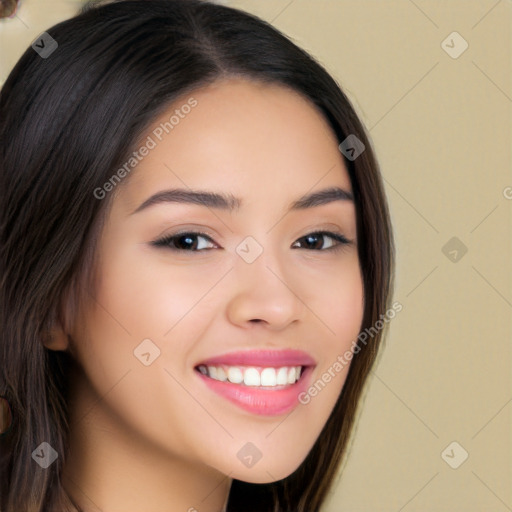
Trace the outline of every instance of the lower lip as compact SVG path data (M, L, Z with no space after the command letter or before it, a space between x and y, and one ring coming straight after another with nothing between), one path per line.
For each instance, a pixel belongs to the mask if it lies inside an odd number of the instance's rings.
M197 371L198 375L209 388L232 403L251 413L260 415L273 416L285 414L292 411L299 403L298 399L298 395L307 389L312 367L307 366L303 371L300 378L296 383L274 389L264 389L256 387L252 387L241 384L234 384L227 381L222 382L208 377Z

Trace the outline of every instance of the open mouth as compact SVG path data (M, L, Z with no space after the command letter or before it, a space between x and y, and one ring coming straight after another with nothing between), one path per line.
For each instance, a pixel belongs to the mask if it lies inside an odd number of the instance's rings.
M244 386L270 390L275 389L281 389L297 383L300 379L306 367L301 365L293 366L270 367L235 365L237 366L225 365L210 365L200 364L194 368L204 376L214 380Z
M223 399L254 415L276 416L288 413L300 404L298 397L308 386L317 363L308 353L298 350L286 349L278 350L261 349L255 350L236 351L215 356L200 362L194 368L196 374L209 391L219 396Z

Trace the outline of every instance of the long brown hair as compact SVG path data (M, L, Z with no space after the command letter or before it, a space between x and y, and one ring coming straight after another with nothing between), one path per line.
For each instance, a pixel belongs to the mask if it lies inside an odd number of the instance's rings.
M142 132L175 98L225 77L235 76L288 86L301 94L320 109L340 142L354 134L366 148L356 159L345 157L356 205L358 249L364 289L365 304L361 331L374 326L388 309L392 292L393 244L387 204L378 165L364 127L338 84L319 63L269 24L248 13L200 0L124 0L85 7L80 14L46 31L59 45L46 57L29 47L8 77L0 93L0 394L10 402L14 424L0 439L0 512L35 512L74 509L60 482L66 455L68 431L66 389L70 364L68 353L47 350L42 343L56 321L65 321L79 306L90 286L96 243L113 196L99 202L92 192L103 185L129 155ZM341 394L315 445L298 469L283 480L264 485L233 481L227 511L312 512L321 508L345 454L362 390L376 357L384 330L379 331L355 353ZM47 470L33 463L30 455L41 442L48 442L60 456Z

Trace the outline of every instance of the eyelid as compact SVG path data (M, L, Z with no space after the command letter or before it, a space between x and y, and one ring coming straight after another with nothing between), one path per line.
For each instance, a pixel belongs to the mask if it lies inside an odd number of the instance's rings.
M337 231L333 231L324 229L320 229L309 232L302 236L297 239L294 244L306 237L314 235L322 235L325 237L330 238L336 242L333 246L326 249L322 249L318 250L312 249L309 251L317 253L325 253L336 252L341 250L348 246L353 245L354 241L348 238L342 233Z
M183 235L192 235L192 238L201 237L206 239L217 248L221 248L209 233L200 230L188 229L186 228L160 237L156 240L150 243L152 245L156 247L167 248L172 251L181 253L188 252L198 253L210 250L213 248L196 250L180 249L174 248L169 246L170 242ZM336 242L333 246L326 249L305 249L312 252L335 252L349 245L353 245L354 241L348 238L339 230L325 229L320 228L312 230L297 238L292 244L295 244L306 237L316 235L322 235L327 238L330 238Z
M191 235L194 237L202 237L206 239L211 243L219 248L219 245L213 239L209 234L203 231L191 229L186 229L168 234L161 236L149 244L157 247L167 248L176 252L202 252L205 250L212 250L210 249L205 249L192 251L190 250L184 250L172 248L168 246L170 241L179 237L183 235Z

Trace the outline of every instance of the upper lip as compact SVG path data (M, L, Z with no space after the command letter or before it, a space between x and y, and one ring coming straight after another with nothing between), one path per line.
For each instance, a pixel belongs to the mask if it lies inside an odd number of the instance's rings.
M239 366L237 365L248 366L281 367L286 366L311 366L316 365L315 361L310 355L303 351L297 350L288 349L284 350L250 350L230 352L207 359L198 364L197 366L203 365L210 366L220 365Z

